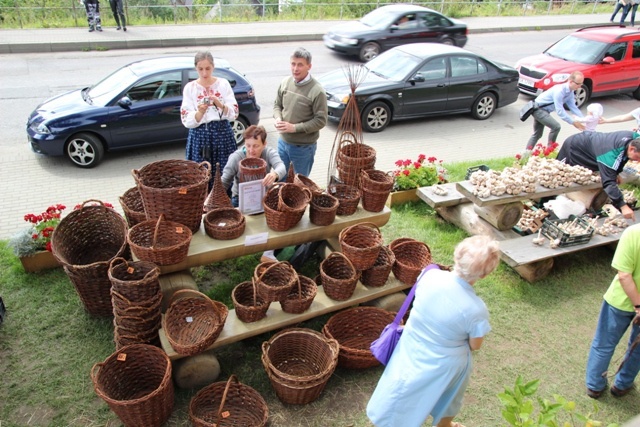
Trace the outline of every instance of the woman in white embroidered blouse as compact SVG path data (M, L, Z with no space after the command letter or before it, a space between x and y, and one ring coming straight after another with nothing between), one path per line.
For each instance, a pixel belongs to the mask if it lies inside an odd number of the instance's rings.
M227 162L228 158L236 149L236 140L230 122L236 119L238 115L238 105L229 82L225 79L213 76L214 66L214 60L212 55L209 51L196 53L194 62L199 78L186 84L183 93L183 99L181 107L181 118L183 125L189 129L186 150L186 159L197 162L208 161L214 169L218 162L222 172ZM212 173L214 177L215 168Z

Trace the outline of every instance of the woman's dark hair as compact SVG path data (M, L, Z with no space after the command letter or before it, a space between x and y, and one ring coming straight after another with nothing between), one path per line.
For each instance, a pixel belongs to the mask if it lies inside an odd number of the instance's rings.
M196 53L194 60L194 64L196 67L199 61L205 60L209 61L213 66L214 64L214 60L212 54L208 51L200 51Z
M251 125L244 131L243 135L245 139L250 138L256 139L260 139L266 145L267 137L267 133L264 127L260 125Z

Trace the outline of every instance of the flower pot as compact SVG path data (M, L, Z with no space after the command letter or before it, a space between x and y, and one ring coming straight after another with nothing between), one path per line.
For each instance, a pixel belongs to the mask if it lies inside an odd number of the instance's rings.
M386 204L390 207L401 204L409 202L419 201L420 199L417 193L417 189L411 189L409 190L394 191L390 193Z
M20 257L20 260L24 268L25 272L31 273L54 268L61 266L54 257L52 253L48 251L39 251L32 255L28 256Z

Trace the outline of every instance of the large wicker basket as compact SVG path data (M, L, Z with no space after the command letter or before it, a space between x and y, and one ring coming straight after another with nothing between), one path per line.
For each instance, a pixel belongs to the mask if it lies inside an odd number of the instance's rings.
M152 262L159 265L166 265L177 264L183 261L187 256L192 236L192 233L190 229L177 222L165 220L164 215L161 214L158 218L142 222L136 225L129 230L128 237L128 241L135 256L141 260Z
M247 323L255 322L264 318L269 308L270 302L264 300L257 292L254 280L250 281L244 281L234 287L231 294L237 318L241 321Z
M325 293L328 297L334 300L341 301L349 299L353 294L355 290L359 276L358 272L351 262L346 256L339 252L332 252L320 263L320 271L321 283Z
M396 260L392 268L395 277L403 283L409 285L413 285L417 279L421 271L432 262L431 254L428 245L423 242L412 240L408 240L400 243L396 243L391 249L395 256Z
M310 329L300 328L289 328L278 333L262 345L262 362L277 396L283 403L292 404L307 404L317 399L324 389L329 379L335 370L338 360L339 347L337 341Z
M249 386L240 383L235 375L231 375L227 381L217 382L209 385L200 390L191 400L189 406L189 418L194 427L225 427L229 426L256 427L266 426L269 414L267 404L259 393Z
M172 368L170 359L162 349L146 344L134 344L122 348L111 355L103 362L95 364L90 372L96 394L106 402L114 413L118 416L125 426L132 427L148 427L161 426L170 417L174 404L174 389L172 379Z
M246 222L244 215L238 209L232 208L219 208L211 210L205 215L204 220L205 231L207 235L214 239L221 240L230 240L238 238L245 232Z
M287 313L298 314L302 313L309 309L317 293L317 286L314 280L302 275L298 275L298 281L291 291L285 298L280 300L280 303L283 311Z
M184 289L176 292L171 296L169 306L163 318L162 325L168 340L177 353L190 356L202 352L212 345L221 333L228 314L228 309L224 304L213 300L198 291L188 289Z
M332 316L325 325L322 331L326 336L338 340L340 351L338 365L344 368L355 369L363 369L379 365L380 363L373 355L370 350L371 343L378 338L385 327L394 320L395 314L379 308L366 306L361 306L344 310Z
M379 229L374 223L366 222L352 225L343 229L339 235L339 242L341 246L342 253L350 260L355 268L359 270L366 270L374 265L383 244L382 236Z
M198 163L187 160L176 160L172 159L153 162L138 170L133 170L132 173L136 182L142 198L147 218L156 219L163 214L168 221L172 221L182 224L195 233L200 228L204 203L208 192L211 173L211 165L207 162Z
M125 219L114 210L105 206L102 202L95 200L89 200L84 202L80 208L73 211L61 220L53 234L51 242L53 255L63 267L74 286L87 312L92 315L102 317L108 317L113 316L110 293L111 284L108 275L109 264L115 257L129 257L129 248L127 244L127 224Z
M119 199L122 208L129 226L131 227L147 219L145 214L144 207L140 193L137 187L132 187L125 192Z

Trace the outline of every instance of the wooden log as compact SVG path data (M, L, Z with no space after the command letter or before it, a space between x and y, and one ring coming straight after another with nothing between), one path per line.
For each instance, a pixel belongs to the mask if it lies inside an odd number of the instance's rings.
M508 204L500 205L478 206L474 205L474 210L479 216L499 230L501 231L508 230L515 226L521 218L524 208L523 202L513 202Z
M529 264L521 265L513 268L520 276L528 282L532 283L545 277L549 274L552 268L554 263L553 258L548 258L543 260Z
M592 209L598 211L607 203L608 196L602 187L597 189L588 190L566 193L567 198L571 200L580 202L584 204L587 209Z
M173 273L161 275L159 278L160 287L163 295L162 306L162 312L164 313L168 307L168 302L174 293L179 290L186 289L198 290L198 288L194 278L189 270L184 270Z
M469 203L447 207L435 208L439 215L447 221L453 224L472 235L487 235L497 240L504 240L520 236L512 230L498 230L478 215L474 209L474 204Z
M212 383L217 379L220 373L220 365L218 360L211 349L205 352L181 359L173 362L173 378L177 387L184 389L199 389Z

